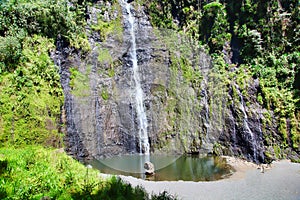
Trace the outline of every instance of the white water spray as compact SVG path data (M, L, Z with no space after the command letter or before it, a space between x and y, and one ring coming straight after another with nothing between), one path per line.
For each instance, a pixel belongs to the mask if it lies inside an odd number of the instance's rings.
M135 94L136 108L137 114L137 118L139 122L138 132L139 140L140 154L144 154L149 155L150 151L150 147L148 138L147 127L148 127L147 118L143 102L143 95L144 97L143 91L141 87L141 83L137 58L136 49L136 40L134 30L134 23L135 25L134 17L131 12L131 5L124 0L122 0L121 3L126 9L127 14L125 16L125 20L127 20L129 24L129 30L131 42L131 46L129 50L130 57L131 63L132 61L133 78L135 86L134 90Z
M243 121L244 127L245 127L248 134L250 134L251 143L253 148L253 157L255 162L257 162L257 144L254 134L251 130L248 124L248 118L247 114L245 110L245 103L243 99L243 97L238 87L236 85L236 89L237 87L239 98L240 96L241 103L240 107L243 113L244 117Z

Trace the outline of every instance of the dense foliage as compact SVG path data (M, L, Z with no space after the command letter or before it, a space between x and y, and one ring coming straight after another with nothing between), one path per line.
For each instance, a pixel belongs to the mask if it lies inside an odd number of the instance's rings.
M164 192L158 195L148 195L143 188L139 187L133 188L131 185L123 183L120 179L113 177L106 179L101 179L97 170L86 167L65 154L63 151L46 149L36 146L28 146L22 149L4 148L0 149L0 199L60 199L64 200L73 199L125 199L139 200L156 199L161 199L170 200L176 198Z
M227 82L227 90L230 90L234 84L238 84L242 91L243 95L247 97L248 89L254 79L259 80L259 86L256 98L263 108L266 108L263 124L265 128L274 123L272 117L272 112L276 117L278 131L281 135L283 143L280 148L292 147L297 150L300 143L300 129L299 125L300 117L300 78L300 53L299 49L300 23L300 13L299 2L295 0L290 1L286 0L270 0L266 1L254 0L244 0L240 1L228 0L211 1L197 0L183 0L175 1L159 0L147 1L145 3L154 26L165 28L173 29L183 33L197 40L204 48L208 49L214 60L214 67L221 76L222 83ZM271 142L265 145L272 145ZM274 137L272 135L264 137Z
M100 179L97 170L89 169L65 154L62 150L45 149L38 145L59 147L63 146L61 129L65 126L61 122L61 115L64 98L60 82L59 67L55 65L50 55L55 51L57 40L62 40L72 48L84 53L90 50L84 28L86 24L86 10L88 1L46 0L3 0L0 4L0 141L0 199L171 199L176 199L165 192L158 195L148 195L142 187L134 188L115 177L105 180Z
M55 66L50 56L50 52L55 50L55 42L59 38L64 40L76 49L88 50L87 40L83 30L85 23L85 2L69 2L65 0L53 0L47 1L37 0L25 1L3 0L0 5L0 88L1 92L0 97L0 140L2 145L42 144L56 146L60 146L61 142L60 127L58 126L60 119L61 107L63 103L63 93L60 85L59 68Z

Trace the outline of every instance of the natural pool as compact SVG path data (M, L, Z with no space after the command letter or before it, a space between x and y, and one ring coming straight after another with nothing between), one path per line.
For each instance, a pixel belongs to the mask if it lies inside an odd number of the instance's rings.
M206 157L202 157L198 155L184 155L180 156L168 155L124 155L120 156L91 161L90 164L95 168L99 169L103 173L118 175L123 175L132 176L148 180L157 181L176 181L180 180L187 181L212 181L221 179L227 177L231 174L233 170L231 166L227 164L225 159L220 157L216 157L210 156ZM149 160L154 164L155 168L155 175L149 176L144 175L144 163Z

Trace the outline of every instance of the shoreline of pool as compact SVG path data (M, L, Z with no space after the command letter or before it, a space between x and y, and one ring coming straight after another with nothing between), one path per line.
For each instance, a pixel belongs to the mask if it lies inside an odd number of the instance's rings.
M292 163L287 160L276 161L271 164L271 167L267 166L263 172L258 168L258 165L237 158L229 157L225 157L227 161L235 170L233 174L227 178L215 181L203 182L181 181L152 181L144 180L128 176L118 175L123 181L132 185L133 186L142 186L148 192L157 194L166 191L171 194L178 197L180 199L194 200L199 200L203 199L207 200L222 199L240 199L238 200L247 199L272 199L274 200L279 199L300 200L300 164Z

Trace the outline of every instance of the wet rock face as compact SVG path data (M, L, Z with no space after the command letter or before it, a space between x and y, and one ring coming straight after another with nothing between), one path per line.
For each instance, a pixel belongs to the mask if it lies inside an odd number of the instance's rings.
M60 66L61 80L65 95L65 103L64 108L66 115L66 134L65 141L68 152L78 158L87 158L109 156L113 155L138 152L139 146L137 131L139 124L137 117L134 92L134 83L132 75L132 64L128 50L130 47L130 34L127 29L130 25L127 20L123 20L121 25L125 26L121 36L117 33L109 33L104 40L98 32L90 29L89 40L92 50L86 54L63 45L63 41L59 41L57 45L57 50L53 58L58 66ZM147 17L141 9L133 12L136 19L135 29L137 49L138 65L141 66L140 77L142 84L142 88L145 93L145 106L149 110L150 92L151 86L154 78L162 78L157 76L154 67L151 63L156 49L152 49L151 42L157 40L152 32L152 28ZM113 11L104 13L105 17L108 22L112 21L116 22L121 19L124 12L124 8L119 7L117 14ZM96 7L89 8L90 15L88 24L91 25L97 23L97 13L102 11ZM112 6L100 1L98 6L108 6L108 10L112 9ZM163 74L163 78L166 78L167 74ZM151 73L148 72L152 65Z
M262 117L261 113L262 109L251 96L235 96L233 90L239 90L233 86L227 91L225 85L217 77L217 73L213 71L210 57L200 50L188 39L167 30L156 30L151 27L148 16L143 12L143 6L134 6L135 10L131 10L135 18L136 53L140 70L139 74L142 88L144 93L144 105L146 110L148 123L148 131L151 153L184 153L219 154L243 156L248 159L257 162L263 162L265 148L263 143L265 135L269 133L275 134L277 129L271 126L266 134L261 128ZM120 19L123 26L121 33L109 33L103 41L99 32L90 30L88 35L92 51L84 54L68 47L61 42L57 43L57 50L53 57L56 64L60 66L61 80L65 95L65 103L66 127L65 140L67 151L77 158L97 158L120 154L135 153L139 152L138 125L134 87L135 87L132 75L132 64L128 52L130 47L129 24L122 17L125 11L120 5L117 10L105 13L106 20L111 21ZM90 9L89 25L97 23L97 13L102 11L94 7ZM254 84L249 90L249 94L255 94L258 85Z

